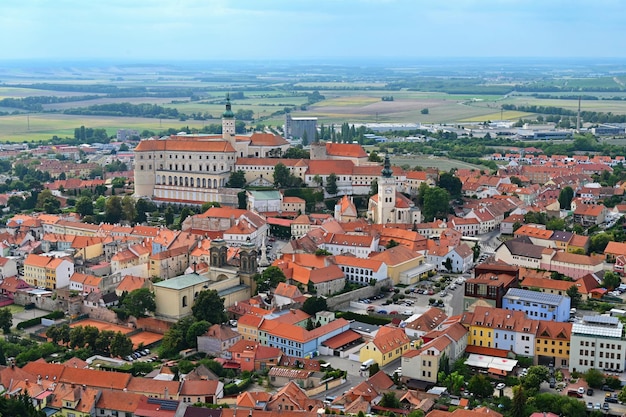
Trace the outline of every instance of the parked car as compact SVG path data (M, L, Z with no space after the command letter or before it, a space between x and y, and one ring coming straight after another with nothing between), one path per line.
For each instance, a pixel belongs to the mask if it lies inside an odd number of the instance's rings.
M573 397L582 398L583 395L576 390L572 389L569 389L567 393L568 396Z
M604 404L603 402L603 407L602 407L604 411L608 411L610 408L609 404L610 403L606 402Z
M593 403L591 402L587 402L587 408L588 410L592 410L593 408Z
M615 390L609 386L607 385L603 385L602 388L603 391L608 392L614 392Z
M601 410L601 404L599 403L595 403L594 408L594 410Z
M582 395L585 394L586 391L584 387L579 387L577 391L578 393Z
M587 391L587 396L593 396L594 394L594 390L592 388L588 388Z
M609 396L611 397L606 397L604 400L605 403L618 403L619 401L617 397L618 396Z
M389 313L385 310L380 310L379 309L378 314L387 314Z
M506 386L506 384L504 383L498 383L495 388L498 390L501 390L505 388Z
M550 378L549 383L549 387L551 388L555 388L556 386L556 380L554 378Z

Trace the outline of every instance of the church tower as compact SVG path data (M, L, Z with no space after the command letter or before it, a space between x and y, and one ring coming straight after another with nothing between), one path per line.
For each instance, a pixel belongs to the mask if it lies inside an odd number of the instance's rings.
M222 133L223 139L228 140L234 147L235 143L235 123L236 121L235 116L231 108L231 104L229 94L227 94L226 99L226 108L222 116Z
M396 189L396 182L392 172L388 153L385 155L384 166L378 181L378 200L376 208L376 223L380 224L393 223L395 222L394 211L395 213Z
M256 290L256 284L254 277L257 272L257 252L255 244L249 241L241 245L239 253L240 260L239 273L241 283L250 287L251 289L251 293L254 294Z
M222 239L213 239L211 243L209 251L210 251L210 268L222 268L227 266L227 253L228 249L224 240Z

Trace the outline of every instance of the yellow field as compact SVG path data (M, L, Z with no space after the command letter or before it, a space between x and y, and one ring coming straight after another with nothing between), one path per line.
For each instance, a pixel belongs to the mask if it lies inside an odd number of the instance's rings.
M534 113L523 112L519 111L505 111L501 113L500 112L487 114L479 116L463 119L458 121L465 122L480 122L498 120L513 120L517 121L521 118L529 118L534 117Z

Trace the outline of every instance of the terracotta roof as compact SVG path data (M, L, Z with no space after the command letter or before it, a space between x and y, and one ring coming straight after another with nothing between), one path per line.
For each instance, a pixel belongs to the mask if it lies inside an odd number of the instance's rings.
M100 397L96 403L96 407L101 409L118 411L131 414L135 412L140 401L143 395L128 392L107 390L105 389L100 391Z
M385 326L383 326L378 331L372 342L379 350L383 354L384 354L407 345L410 341L403 329Z
M362 337L360 334L350 329L344 332L330 338L323 342L322 344L332 349L337 349L348 344L358 340Z
M350 160L311 160L307 171L307 175L328 175L332 173L339 175L351 175L353 171L354 163Z
M448 316L440 309L435 307L431 307L416 319L412 321L406 323L406 327L410 329L428 332L438 327L442 322L446 320Z
M547 321L541 320L538 327L536 337L541 338L558 339L564 341L570 341L571 334L572 328L572 323L566 322L561 322Z
M386 250L382 252L371 257L371 259L378 260L383 262L389 266L396 266L409 261L410 261L423 256L401 245Z
M434 410L428 413L426 417L503 417L503 415L486 407L481 407L471 410L467 410L462 408L458 408L451 412L440 410Z
M182 384L179 395L184 396L198 396L217 395L219 387L221 383L219 380L185 380Z
M24 261L24 265L27 266L39 267L41 268L46 267L52 258L45 256L38 255L34 254L29 254L25 260Z
M153 151L176 152L230 152L235 153L235 149L228 141L221 139L202 139L180 136L164 140L142 140L135 149L135 152L148 152Z
M250 137L250 142L251 140L250 146L278 146L287 145L290 143L280 136L270 133L254 132Z

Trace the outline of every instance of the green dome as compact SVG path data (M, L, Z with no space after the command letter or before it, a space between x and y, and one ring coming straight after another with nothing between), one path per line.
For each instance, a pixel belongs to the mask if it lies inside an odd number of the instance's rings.
M226 109L223 114L223 118L234 118L235 116L231 109L230 97L227 94L226 101Z

